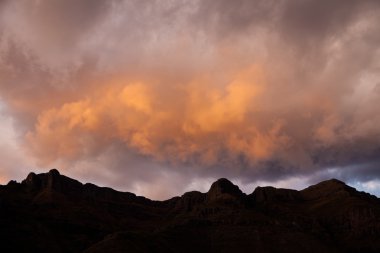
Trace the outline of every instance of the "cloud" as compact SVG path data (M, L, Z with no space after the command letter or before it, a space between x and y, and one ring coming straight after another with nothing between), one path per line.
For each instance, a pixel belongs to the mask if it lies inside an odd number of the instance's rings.
M7 184L11 180L17 179L18 180L25 177L25 174L29 173L30 165L34 162L32 158L27 156L24 151L19 145L20 141L22 141L16 132L11 118L4 113L6 109L4 105L0 99L0 119L2 123L0 127L0 140L1 138L0 149L1 156L0 163L0 184Z
M159 198L167 197L192 185L195 179L202 181L220 177L229 177L248 185L258 182L294 182L303 178L318 179L327 175L366 182L363 173L376 177L377 159L380 146L379 86L380 50L379 46L380 6L377 1L226 1L53 1L0 1L0 95L7 107L7 117L11 117L21 146L33 166L62 168L71 175L143 193ZM15 170L12 166L6 165L2 173ZM363 164L374 164L371 170L363 169ZM134 187L124 187L119 178L128 178L124 183Z
M48 164L58 159L75 160L98 153L98 148L108 147L115 141L120 141L142 154L150 156L158 160L164 160L170 162L188 162L197 156L203 161L212 164L217 163L217 157L221 149L235 149L239 152L249 152L253 159L267 158L274 147L273 140L278 133L281 126L277 125L268 134L262 133L253 126L246 126L249 120L247 113L254 109L254 105L251 101L257 96L262 85L262 72L254 67L236 73L225 86L220 86L209 77L198 78L178 88L178 84L167 84L163 87L155 84L141 81L128 83L122 79L108 85L106 89L101 92L95 91L86 94L86 99L63 104L60 108L50 108L39 115L35 127L25 135L33 154L38 157L44 164ZM238 135L250 134L255 136L250 143L244 143L243 137ZM163 93L171 97L166 100L161 99ZM252 145L252 150L246 151L244 145L248 146ZM234 129L241 128L242 133L237 133Z

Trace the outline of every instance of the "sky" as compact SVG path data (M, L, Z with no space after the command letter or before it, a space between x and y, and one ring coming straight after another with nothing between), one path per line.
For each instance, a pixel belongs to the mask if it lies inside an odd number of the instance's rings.
M124 191L129 191L155 199L166 199L191 190L207 191L213 181L222 177L228 178L250 194L258 184L297 189L331 178L338 178L359 189L380 196L380 0L190 0L0 0L0 184L6 184L10 179L23 180L29 171L44 172L56 167L61 173L85 182L90 182Z

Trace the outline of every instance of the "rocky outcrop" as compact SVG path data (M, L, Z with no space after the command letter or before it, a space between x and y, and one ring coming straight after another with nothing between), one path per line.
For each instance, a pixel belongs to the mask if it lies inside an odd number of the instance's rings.
M359 192L336 179L328 180L300 191L270 187L258 187L249 195L244 194L238 187L228 180L223 178L213 183L207 193L192 191L166 201L154 201L126 192L122 192L88 183L84 184L63 175L54 169L46 173L37 174L31 173L20 183L13 181L0 188L0 241L3 252L171 252L300 252L380 252L380 199L367 193Z
M208 201L223 200L229 200L240 199L244 197L244 195L242 191L238 187L228 180L224 178L221 178L212 184L210 189L207 193L206 198Z
M53 190L57 192L61 192L69 195L72 194L77 194L81 192L83 187L82 183L78 181L65 176L61 175L58 170L52 168L48 173L44 173L40 174L30 173L25 180L23 180L21 184L25 186L29 190L42 190L40 189L49 190Z
M302 200L302 196L301 195L298 191L294 190L286 189L278 189L273 187L267 186L269 187L257 187L251 195L249 196L251 200L255 203L263 203L273 201L282 201L287 202L298 201Z
M196 191L191 191L193 192L188 192L184 194L177 200L174 210L178 211L182 211L189 212L195 209L196 207L205 202L206 198L206 195L203 193Z

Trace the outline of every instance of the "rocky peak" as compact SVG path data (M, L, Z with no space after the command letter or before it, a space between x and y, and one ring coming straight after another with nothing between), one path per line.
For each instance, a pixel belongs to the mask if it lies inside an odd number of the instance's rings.
M81 191L82 185L81 183L75 180L65 176L61 175L57 169L52 169L47 173L36 174L32 172L28 175L26 179L22 181L22 185L26 186L30 190L45 190L61 192L70 193Z
M356 192L357 191L353 188L347 185L343 182L339 180L335 179L331 179L329 180L323 181L315 185L313 185L301 191L302 195L307 199L313 199L331 196L339 197L348 196L354 192Z
M222 179L219 179L211 185L211 187L207 194L207 199L210 200L222 199L231 198L238 198L243 196L244 195L238 186L234 185L233 183L228 180L224 178L220 178Z
M61 176L58 170L54 169L51 169L47 174L47 183L46 181L47 188L57 190L59 191L61 188Z
M49 175L56 176L60 176L61 175L59 171L56 169L51 169L48 173Z
M29 173L26 179L22 181L22 184L26 185L32 189L39 189L41 187L41 183L42 183L40 178L33 172L32 172L30 173Z

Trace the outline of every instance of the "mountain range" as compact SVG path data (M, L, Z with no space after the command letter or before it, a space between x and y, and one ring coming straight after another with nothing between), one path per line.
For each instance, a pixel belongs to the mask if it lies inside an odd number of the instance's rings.
M251 194L245 194L235 185L227 179L222 178L213 183L207 193L194 191L163 201L155 201L127 192L122 192L88 183L84 184L76 180L60 174L58 170L54 169L46 173L37 174L31 173L20 183L11 180L7 185L0 186L0 252L82 252L86 253L115 252L380 252L380 199L372 195L357 190L336 179L327 180L302 190L279 189L272 187L257 187Z

